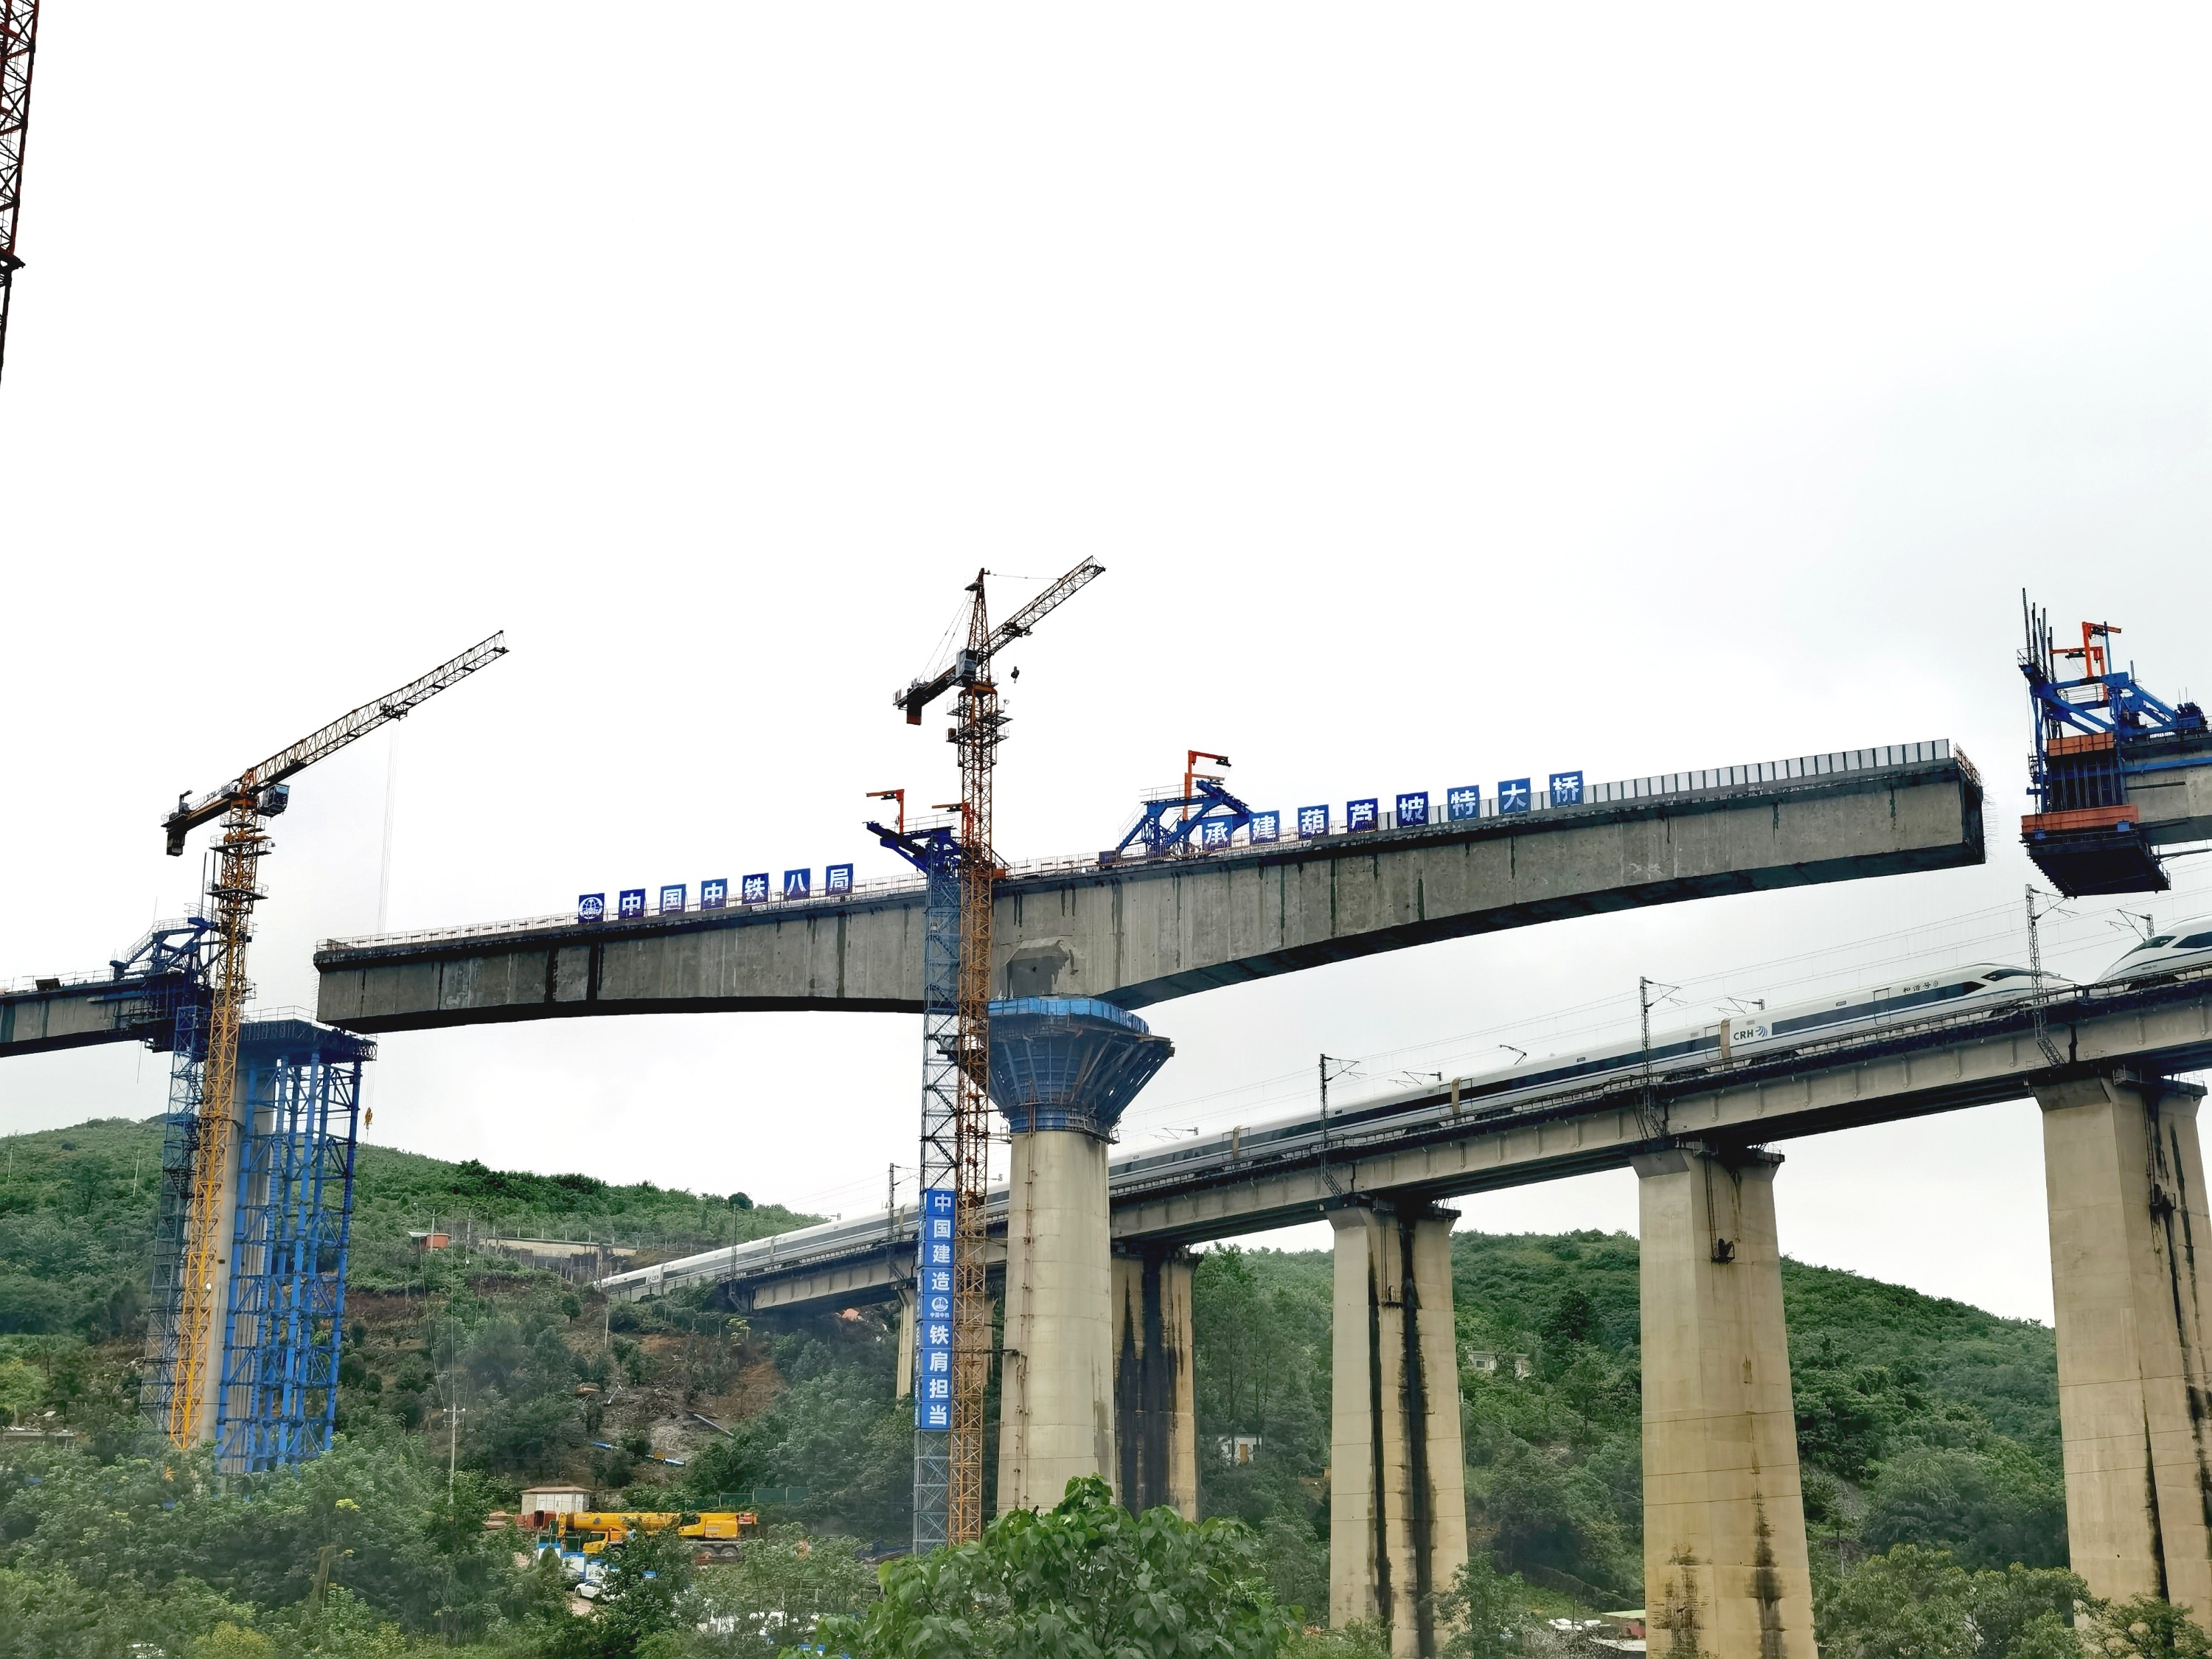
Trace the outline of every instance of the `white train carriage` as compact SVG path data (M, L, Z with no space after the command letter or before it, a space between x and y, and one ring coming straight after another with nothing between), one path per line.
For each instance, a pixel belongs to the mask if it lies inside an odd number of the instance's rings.
M2154 934L2121 957L2098 981L2100 984L2123 981L2212 964L2212 918L2202 918L2182 924L2171 931Z
M1850 994L1734 1016L1728 1020L1656 1035L1648 1059L1658 1073L1787 1050L1805 1043L1899 1020L1937 1016L2027 998L2036 983L2032 970L2006 964L1979 963L1871 987ZM1506 1069L1460 1079L1451 1099L1440 1105L1428 1090L1419 1105L1401 1097L1352 1106L1328 1115L1329 1136L1350 1135L1395 1121L1408 1128L1452 1115L1486 1116L1506 1110L1529 1095L1642 1070L1647 1059L1640 1042L1622 1042L1583 1052L1531 1058ZM1116 1173L1140 1175L1193 1164L1285 1151L1321 1138L1310 1116L1241 1127L1115 1161ZM2042 978L2048 992L2074 989L2073 982L2047 972Z

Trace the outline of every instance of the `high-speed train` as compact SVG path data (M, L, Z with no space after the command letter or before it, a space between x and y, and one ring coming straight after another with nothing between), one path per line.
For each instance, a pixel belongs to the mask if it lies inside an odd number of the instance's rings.
M1727 1020L1655 1036L1649 1058L1656 1070L1668 1072L1707 1062L1741 1060L1899 1019L1935 1017L2027 998L2034 991L2035 977L2028 969L1995 963L1980 963L1893 981L1843 995L1734 1016ZM1530 1058L1508 1068L1461 1079L1443 1105L1426 1090L1427 1102L1416 1105L1402 1098L1364 1103L1328 1115L1329 1135L1351 1134L1393 1119L1413 1124L1454 1115L1483 1116L1509 1109L1516 1100L1529 1093L1641 1070L1647 1058L1640 1042L1618 1042L1584 1052ZM1291 1142L1320 1138L1311 1118L1304 1117L1241 1128L1115 1160L1116 1174L1162 1170L1194 1161L1285 1150ZM2046 994L2075 989L2073 982L2047 971L2042 977Z
M2212 918L2202 918L2184 923L2169 932L2154 934L2126 953L2100 978L2100 984L2124 981L2212 963Z

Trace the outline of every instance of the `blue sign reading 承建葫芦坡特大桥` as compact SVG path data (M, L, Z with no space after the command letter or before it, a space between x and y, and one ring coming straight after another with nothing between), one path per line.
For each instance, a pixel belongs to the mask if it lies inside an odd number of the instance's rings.
M642 919L649 914L662 915L683 915L689 908L689 884L663 884L658 890L658 904L648 911L648 889L620 890L613 915L619 920ZM848 895L855 891L854 866L849 863L825 866L822 894L831 896ZM700 881L697 908L702 911L724 909L730 902L731 882L725 877ZM744 904L763 903L775 896L769 872L742 876L738 884L738 902ZM785 871L781 896L787 899L807 899L815 895L810 868ZM580 922L603 922L609 915L607 896L604 891L578 896L576 915Z
M927 1431L948 1431L954 1317L953 1277L955 1195L951 1189L931 1188L921 1193L918 1243L915 1340L915 1427Z

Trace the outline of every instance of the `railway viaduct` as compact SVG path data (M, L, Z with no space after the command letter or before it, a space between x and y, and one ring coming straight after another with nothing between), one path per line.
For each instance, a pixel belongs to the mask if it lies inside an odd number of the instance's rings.
M2199 1267L2195 1241L2212 1236L2196 1121L2202 1089L2170 1079L2212 1065L2212 969L2132 986L2096 987L2054 1000L1899 1022L1774 1054L1662 1075L1648 1091L1638 1076L1462 1105L1460 1079L1359 1103L1357 1123L1331 1129L1318 1117L1114 1160L1109 1176L1115 1277L1118 1487L1127 1501L1194 1507L1195 1466L1189 1244L1322 1218L1337 1238L1333 1370L1332 1617L1383 1615L1406 1651L1419 1650L1418 1594L1446 1583L1465 1554L1459 1389L1448 1242L1453 1197L1605 1169L1632 1168L1639 1176L1647 1598L1654 1643L1730 1659L1814 1654L1775 1212L1778 1140L2030 1097L2042 1106L2072 1566L2104 1598L2161 1594L2212 1620L2212 1428L2196 1405L2212 1368L2212 1265ZM909 1340L915 1218L911 1209L846 1221L615 1275L603 1288L629 1300L709 1283L750 1310L794 1310L899 1298ZM1001 1262L1007 1206L999 1192L990 1214Z
M1604 910L1979 863L1984 854L1980 780L1948 744L1926 742L1629 781L1544 811L1334 835L1130 865L1075 860L1012 871L999 887L994 989L1014 997L1090 1000L1128 1011L1199 991L1413 945ZM1338 1231L1331 1615L1383 1617L1400 1654L1435 1650L1425 1595L1445 1586L1466 1553L1444 1196L1462 1176L1424 1174L1409 1142L1402 1163L1279 1171L1280 1203L1238 1205L1203 1190L1154 1194L1156 1220L1112 1224L1127 1251L1114 1272L1125 1380L1114 1385L1151 1417L1129 1427L1124 1498L1194 1502L1188 1407L1188 1262L1181 1244L1325 1212ZM1662 1127L1586 1152L1598 1162L1635 1158L1646 1178L1647 1486L1664 1499L1651 1583L1696 1565L1677 1598L1705 1653L1814 1657L1778 1292L1772 1296L1771 1161ZM317 952L319 1018L361 1035L541 1018L757 1010L918 1011L924 896L909 882L837 896L586 924L565 917L331 944ZM140 1036L146 1019L118 970L112 975L41 981L0 992L0 1056ZM1727 1273L1692 1246L1717 1227L1735 1228ZM1753 1559L1769 1530L1788 1558L1778 1575ZM1757 1386L1707 1359L1741 1352ZM1031 1379L1054 1362L1041 1352L1023 1360ZM1772 1478L1746 1476L1747 1454Z

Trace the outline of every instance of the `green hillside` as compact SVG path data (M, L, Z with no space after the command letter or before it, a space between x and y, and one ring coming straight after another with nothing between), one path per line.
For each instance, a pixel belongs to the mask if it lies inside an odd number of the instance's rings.
M131 1333L141 1323L163 1135L160 1121L105 1120L0 1140L0 1334L72 1334L97 1340ZM768 1235L818 1220L773 1206L756 1206L746 1194L702 1194L645 1183L618 1186L581 1174L551 1176L491 1170L472 1161L457 1164L372 1145L357 1153L351 1282L362 1291L396 1288L421 1279L422 1265L407 1234L436 1225L460 1237L488 1234L606 1242L640 1249L644 1261Z
M1833 1568L1899 1541L1946 1546L1971 1565L2060 1565L2065 1558L2053 1332L1836 1270L1785 1261L1784 1277L1810 1526ZM1491 1236L1462 1231L1452 1240L1472 1530L1505 1567L1584 1604L1641 1602L1640 1352L1637 1240L1622 1234ZM1231 1434L1261 1434L1263 1455L1244 1469L1202 1461L1200 1482L1209 1511L1237 1515L1269 1534L1289 1590L1311 1603L1324 1570L1331 1292L1329 1257L1227 1249L1206 1255L1196 1281L1197 1396L1202 1449ZM1498 1358L1494 1371L1474 1363L1483 1353Z
M160 1127L110 1120L0 1139L0 1414L82 1431L76 1448L19 1453L0 1472L0 1615L14 1583L135 1585L137 1630L177 1619L271 1620L309 1594L316 1550L343 1535L354 1553L333 1571L369 1620L526 1644L531 1589L441 1510L448 1455L473 1513L513 1504L526 1480L570 1479L628 1505L697 1508L732 1492L758 1498L773 1522L888 1545L906 1534L911 1415L894 1401L895 1334L884 1309L744 1321L706 1292L611 1308L586 1287L466 1245L489 1234L602 1240L667 1255L803 1224L811 1218L744 1197L483 1169L374 1146L362 1150L339 1413L342 1442L326 1474L286 1487L284 1532L215 1502L232 1484L178 1498L128 1402L143 1316ZM1825 1631L1898 1600L1875 1589L1897 1544L1948 1549L1960 1568L2050 1567L2065 1561L2051 1332L1832 1269L1784 1266L1801 1447ZM1539 1613L1638 1605L1642 1598L1638 1243L1626 1235L1493 1236L1462 1231L1453 1243L1471 1537ZM1194 1307L1202 1510L1256 1528L1278 1599L1308 1609L1326 1607L1331 1271L1328 1255L1220 1248L1199 1265ZM113 1537L129 1558L84 1555L85 1515L131 1515ZM1212 1449L1233 1435L1259 1435L1259 1455L1235 1467ZM378 1492L377 1525L351 1521L343 1492ZM407 1237L436 1222L456 1247L425 1255Z

